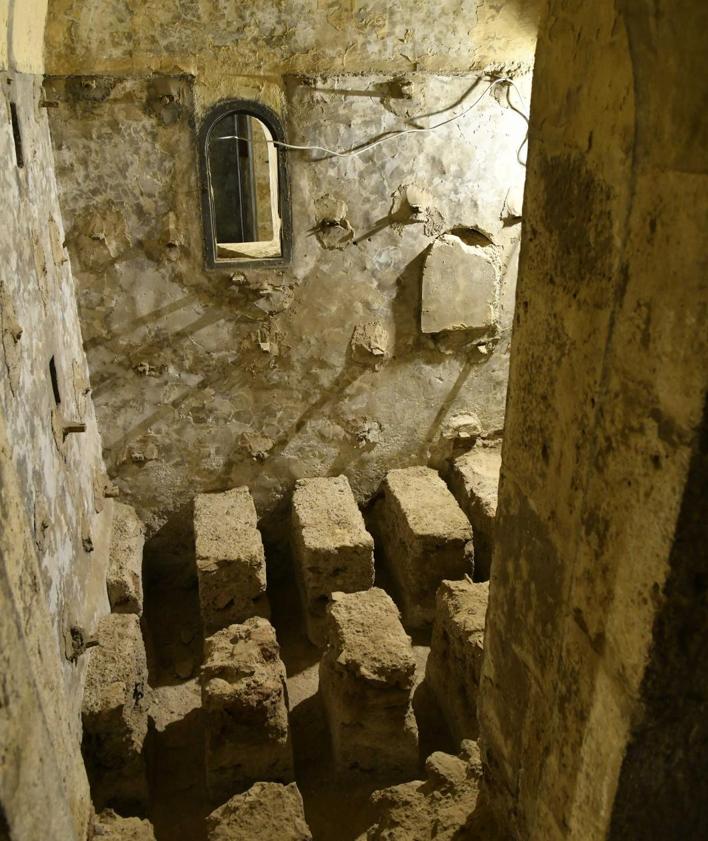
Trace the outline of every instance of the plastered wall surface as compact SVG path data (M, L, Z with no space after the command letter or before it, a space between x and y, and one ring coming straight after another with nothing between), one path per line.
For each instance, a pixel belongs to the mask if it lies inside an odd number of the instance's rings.
M664 587L675 562L701 549L687 546L674 553L676 525L703 410L706 387L706 256L702 238L707 217L705 121L698 117L705 94L699 43L707 22L704 4L553 3L539 37L532 109L525 221L516 309L497 527L498 542L492 572L480 712L480 723L489 783L500 797L500 812L512 837L523 839L606 839L628 743L645 707L645 670L655 644L655 621L674 591ZM663 793L644 794L618 825L644 826L643 837L693 837L691 801L676 802L659 817ZM651 754L653 782L679 775L689 749L678 740L665 755ZM676 602L675 614L694 615L692 601ZM706 684L695 696L697 734ZM668 657L680 659L688 649L675 645ZM682 91L680 80L689 76L696 84Z
M47 96L60 102L51 117L68 243L79 284L79 299L96 403L109 469L154 532L186 519L181 512L196 492L249 484L261 515L280 514L297 477L347 473L360 500L373 493L389 466L441 460L476 436L498 437L502 430L524 169L517 159L527 126L500 90L485 94L471 114L439 131L383 144L356 158L311 160L310 153L289 153L294 252L291 266L278 270L204 270L194 129L211 103L226 97L256 98L281 113L292 142L342 148L404 125L408 115L429 114L463 100L470 105L489 85L477 75L418 74L407 76L407 99L388 75L289 77L282 82L226 78L215 84L175 77L176 103L165 109L154 99L154 80L110 77L54 78L47 83ZM493 325L443 336L425 335L419 330L422 269L435 242L448 231L457 231L463 245L493 267ZM511 101L518 107L529 95L530 76L520 75ZM344 219L334 232L319 227L333 205Z
M408 0L285 0L230 2L223 0L181 0L177 3L165 3L160 0L135 0L117 5L110 0L51 0L47 34L48 73L98 72L118 74L152 72L207 74L280 75L287 73L358 72L432 70L437 71L483 69L496 62L527 65L532 55L538 11L543 0L515 0L501 4L485 0L442 0L434 5Z
M103 500L105 474L77 312L74 283L66 250L53 167L53 158L40 77L16 72L17 67L41 68L43 17L41 4L10 7L2 41L10 44L9 69L0 73L0 195L0 407L0 488L0 623L1 627L0 808L3 832L30 841L54 837L72 841L85 838L90 812L89 792L80 751L80 708L84 673L82 649L98 618L109 610L105 590L105 566L110 525L110 505ZM62 404L56 404L49 366L53 356ZM30 11L36 13L21 39L18 35ZM11 103L16 111L16 141L11 118ZM86 431L66 434L67 423Z
M19 72L32 73L42 73L44 69L44 37L48 0L8 0L9 5L8 14L9 56L12 68Z

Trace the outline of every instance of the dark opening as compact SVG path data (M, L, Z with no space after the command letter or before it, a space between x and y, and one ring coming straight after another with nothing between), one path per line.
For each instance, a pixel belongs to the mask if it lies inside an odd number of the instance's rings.
M231 113L222 118L213 128L209 153L215 216L216 238L218 242L230 243L253 242L258 240L257 203L255 181L254 158L251 152L253 142L251 120L247 114Z
M285 138L279 118L265 106L252 101L230 100L217 105L206 117L200 131L200 165L206 260L210 268L229 265L283 265L289 261L291 246L291 224L288 194L286 159L282 148Z
M15 103L10 103L11 120L13 137L15 149L17 165L20 169L24 167L24 158L22 144L22 139L16 105Z
M58 381L56 366L54 357L52 355L49 365L50 376L54 398L56 405L59 406L61 402L61 398Z

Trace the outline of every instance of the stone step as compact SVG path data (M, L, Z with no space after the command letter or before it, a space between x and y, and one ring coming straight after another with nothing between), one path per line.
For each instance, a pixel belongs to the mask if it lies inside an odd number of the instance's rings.
M346 476L328 478L311 478L296 482L292 503L292 546L298 582L301 593L308 636L314 644L322 647L324 643L327 605L333 591L352 592L368 589L374 582L373 539L366 529L363 519Z

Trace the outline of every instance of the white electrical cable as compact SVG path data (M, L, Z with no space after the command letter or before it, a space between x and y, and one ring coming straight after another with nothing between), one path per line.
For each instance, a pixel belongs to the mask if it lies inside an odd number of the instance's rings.
M331 156L340 158L360 155L374 147L407 134L432 132L459 120L476 107L483 98L488 93L498 84L505 83L514 88L523 103L523 98L513 80L507 77L501 77L492 81L477 99L461 112L433 126L402 129L388 133L384 136L362 146L354 146L347 150L340 151L317 145L296 145L274 140L266 140L271 144L282 148L301 151L316 151L323 152ZM235 139L250 142L247 138L232 135L214 138L218 140L230 140ZM513 110L520 114L528 124L528 117L521 111L511 106ZM517 158L522 165L518 155L526 141L526 137L517 153Z

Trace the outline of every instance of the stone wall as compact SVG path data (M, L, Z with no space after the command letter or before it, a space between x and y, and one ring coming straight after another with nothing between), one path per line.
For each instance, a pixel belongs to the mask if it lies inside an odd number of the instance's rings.
M80 711L84 669L81 653L98 617L109 610L104 585L111 506L104 505L104 471L68 255L63 246L63 229L41 79L42 61L43 3L4 3L0 33L0 112L0 294L0 635L0 685L0 834L29 841L53 837L71 840L85 838L90 806L88 788L80 751Z
M207 86L239 74L265 77L290 73L405 71L416 69L438 71L480 69L496 62L505 64L526 63L533 51L538 11L544 0L511 0L502 4L491 0L441 0L433 6L413 0L245 0L183 0L168 4L160 0L116 4L111 0L50 0L47 33L47 71L54 74L90 72L113 74L180 72L195 74Z
M524 236L517 297L497 525L481 692L480 721L488 779L512 838L604 840L612 819L614 837L698 837L703 796L691 792L690 762L705 761L705 674L693 644L670 645L680 617L693 630L705 592L705 554L696 524L696 488L685 486L702 416L706 385L706 255L701 244L706 225L706 125L702 108L706 93L701 40L708 21L703 2L573 4L553 1L539 37L532 108ZM692 697L686 727L667 714L666 691ZM652 723L672 727L676 742L661 738ZM688 499L688 523L676 525L680 507ZM621 814L612 817L619 783ZM703 554L702 573L696 577L696 556ZM697 740L688 748L686 738L692 726ZM682 795L672 801L678 779ZM687 683L671 683L672 672Z
M296 478L345 473L360 500L374 492L388 467L442 461L458 444L469 445L476 435L495 437L502 431L524 170L517 157L527 126L508 101L523 109L531 85L529 72L517 76L517 88L507 92L474 74L413 73L395 82L390 75L340 75L249 79L229 77L214 83L189 76L170 77L176 101L165 107L154 94L166 81L132 76L53 77L46 87L47 97L60 103L50 114L69 245L79 284L79 301L108 468L153 532L187 522L181 512L197 492L249 484L261 516L283 511ZM195 131L204 112L221 97L257 99L281 113L291 142L342 148L405 125L408 117L441 112L440 120L482 98L467 116L435 133L411 135L379 146L360 156L341 159L288 152L293 222L293 260L285 269L204 270ZM420 332L422 269L436 241L451 230L463 258L489 267L492 319L466 330L430 336ZM334 243L319 226L334 202L346 218Z

